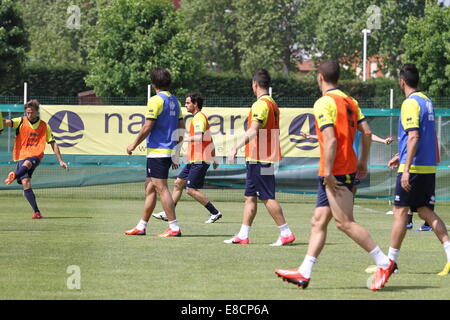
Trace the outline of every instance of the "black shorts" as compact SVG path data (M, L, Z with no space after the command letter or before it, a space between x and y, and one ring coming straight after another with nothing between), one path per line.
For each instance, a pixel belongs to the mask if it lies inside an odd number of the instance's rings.
M262 163L258 162L254 163L246 162L246 181L245 196L257 196L261 200L275 199L275 185L274 164L270 163Z
M166 157L162 158L147 158L147 178L168 179L169 171L172 164L172 158L170 157Z
M401 178L402 174L400 172L397 176L394 204L396 206L406 207L410 207L412 212L417 212L417 209L421 207L427 207L434 211L435 201L435 174L410 174L409 182L412 187L410 192L406 192L401 186Z
M324 177L319 176L318 179L318 189L317 196L316 207L323 207L330 206L329 203L326 192L324 183ZM335 176L340 186L344 186L351 192L353 192L353 189L356 173L352 173L354 174L340 175Z
M187 164L179 174L178 178L185 180L187 180L187 188L199 189L203 188L205 178L207 171L210 166L211 165L205 162L201 163L191 163Z
M22 184L22 181L20 180L27 178L31 179L34 171L40 163L40 161L39 157L35 156L23 160L19 160L17 164L16 171L22 166L25 161L30 161L32 165L30 169L22 175L16 177L16 180L18 184Z

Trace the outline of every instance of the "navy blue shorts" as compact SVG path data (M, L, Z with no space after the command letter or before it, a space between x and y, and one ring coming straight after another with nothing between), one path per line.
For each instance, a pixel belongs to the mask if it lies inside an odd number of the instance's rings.
M397 177L394 204L395 206L410 207L412 212L417 212L417 209L421 207L427 207L434 211L435 201L435 174L416 174L410 173L409 183L412 187L411 192L406 192L401 186L401 178L402 174L398 173Z
M324 177L319 176L318 179L318 189L317 196L316 207L325 207L330 206L329 203L326 192L324 183ZM354 174L342 175L338 175L334 177L338 180L338 185L343 186L344 186L351 192L353 192L353 189L356 173L352 173Z
M187 180L187 188L199 189L203 188L205 178L207 171L210 166L211 165L205 162L201 163L191 163L187 164L179 174L178 178L185 180Z
M252 163L246 162L246 181L245 196L257 196L261 200L275 199L275 184L274 165L271 163Z
M172 160L171 157L165 157L163 158L147 158L147 178L168 179L169 173L170 168L172 164Z
M16 172L23 164L26 160L30 161L32 164L31 168L26 172L23 175L15 177L18 184L22 184L21 180L27 178L32 178L33 173L37 167L40 163L40 161L39 157L35 156L36 157L32 157L22 160L18 161L16 169Z

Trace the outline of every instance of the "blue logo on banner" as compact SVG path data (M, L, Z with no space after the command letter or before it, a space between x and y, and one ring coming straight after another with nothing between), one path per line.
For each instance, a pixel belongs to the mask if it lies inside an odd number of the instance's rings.
M85 128L82 119L75 113L71 111L64 110L56 113L51 117L48 123L52 130L56 141L59 147L66 148L72 147L79 143L83 137L83 132Z
M307 151L312 150L318 147L318 140L311 138L307 139L301 136L300 133L305 124L305 121L308 120L309 124L309 128L306 129L309 131L303 130L312 135L316 135L315 118L313 114L309 113L304 114L300 115L293 119L289 127L289 131L290 141L296 144L296 148ZM309 143L311 145L304 145Z

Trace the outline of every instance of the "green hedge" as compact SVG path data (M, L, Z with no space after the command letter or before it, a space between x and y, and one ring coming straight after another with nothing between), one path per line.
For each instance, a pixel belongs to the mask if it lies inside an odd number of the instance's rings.
M28 94L30 97L37 96L77 96L78 93L84 91L92 89L87 87L84 81L84 77L89 73L85 67L63 66L28 65L25 66L19 82L10 89L12 95L23 95L23 83L27 81L28 87Z
M210 74L200 75L192 84L191 91L199 91L206 97L206 101L209 106L221 104L220 100L226 97L250 97L244 101L247 105L253 98L251 86L251 78L238 74ZM361 107L368 108L372 107L383 108L389 107L390 93L390 88L394 89L394 105L398 107L403 99L397 80L382 78L375 78L364 82L360 80L343 80L339 82L339 88L351 95L360 101ZM271 84L273 91L273 96L281 106L288 107L298 106L299 107L311 107L316 99L321 96L315 77L299 77L273 76ZM181 96L186 93L185 90L177 93ZM239 99L235 98L236 103L241 103Z
M23 82L28 82L29 96L66 97L76 97L79 92L91 89L85 85L84 78L88 73L86 68L78 66L59 66L29 65L25 68L20 82L11 88L5 95L15 95L19 96L23 94ZM248 106L254 99L251 87L251 78L241 74L229 73L205 73L192 80L188 88L179 89L174 88L173 92L181 98L189 91L201 92L206 98L206 104L210 106ZM339 84L340 88L359 100L362 107L371 107L384 108L389 106L389 99L390 89L394 88L394 104L397 108L403 99L397 80L382 78L376 78L363 82L359 80L342 80ZM273 76L272 82L273 94L280 106L289 107L295 106L302 107L311 107L315 100L321 95L315 77L311 76L306 77L296 76ZM115 104L130 104L132 100L122 97L113 100ZM142 98L145 103L146 88L142 88Z

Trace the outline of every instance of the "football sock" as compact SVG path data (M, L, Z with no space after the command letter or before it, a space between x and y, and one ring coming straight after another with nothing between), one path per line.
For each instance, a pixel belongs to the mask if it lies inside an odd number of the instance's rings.
M447 262L450 262L450 241L448 241L443 244L443 245L447 258Z
M24 195L27 200L31 206L33 208L34 212L40 212L38 208L36 200L35 195L32 189L30 188L31 189L24 190Z
M146 229L148 222L141 219L138 224L137 223L136 229L141 230L141 231Z
M290 236L292 233L292 232L289 227L287 223L286 224L279 226L278 227L280 231L281 236L284 237Z
M218 211L211 202L208 202L205 206L206 209L213 215L215 215L219 213Z
M29 168L26 166L20 166L15 172L16 179L18 177L20 177L26 173L27 171L28 173Z
M390 263L389 259L378 246L370 252L371 257L372 257L375 262L376 265L383 268L387 268L388 267Z
M167 222L169 223L169 227L174 231L176 232L180 230L177 219L172 221Z
M398 258L400 253L400 249L396 249L391 247L389 247L388 258L396 262L398 261Z
M241 224L241 228L237 236L241 239L247 239L251 228L250 226L242 225Z
M423 226L430 227L430 226L425 220L425 224L424 222Z
M412 214L408 214L408 220L407 224L409 224L413 223L413 215Z
M316 257L306 255L301 265L298 270L305 278L310 279L312 274L313 268L316 262L317 262L317 258L314 258Z

